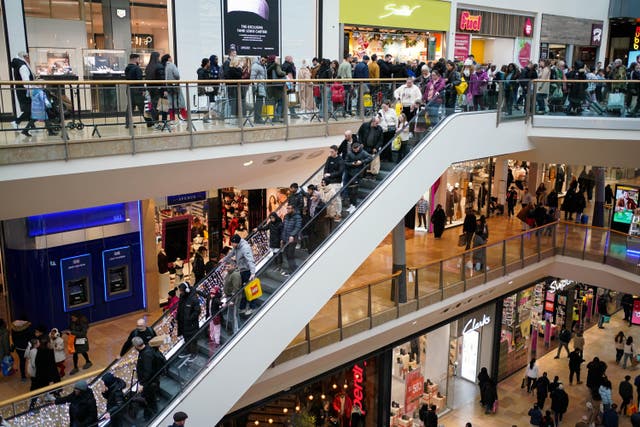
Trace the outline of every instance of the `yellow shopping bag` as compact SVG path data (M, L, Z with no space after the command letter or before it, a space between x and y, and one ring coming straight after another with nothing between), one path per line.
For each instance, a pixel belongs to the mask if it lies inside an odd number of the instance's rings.
M274 116L274 105L270 104L264 104L262 108L262 117L265 118L271 118L271 120Z
M246 285L244 289L245 295L247 301L252 301L261 297L262 295L262 290L259 277L251 281Z
M400 116L401 113L403 108L402 103L398 102L395 105L395 111L397 116Z
M371 95L368 93L363 95L363 105L365 108L369 108L373 106L373 103Z

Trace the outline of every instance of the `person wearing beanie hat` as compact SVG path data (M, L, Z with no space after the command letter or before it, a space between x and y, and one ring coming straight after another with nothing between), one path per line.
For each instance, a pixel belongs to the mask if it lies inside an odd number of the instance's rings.
M110 426L116 427L120 427L124 426L122 416L118 410L124 403L125 400L124 395L124 390L126 387L126 383L122 379L115 376L110 372L105 373L101 379L106 387L102 394L106 401L106 411L105 418L110 420Z
M186 423L187 418L188 420L188 415L184 412L181 411L174 413L173 418L174 422L171 427L184 426Z
M98 419L97 407L95 397L92 391L85 380L80 380L74 384L74 388L72 392L66 396L55 398L55 405L65 404L69 403L69 425L76 427L87 427L97 425Z

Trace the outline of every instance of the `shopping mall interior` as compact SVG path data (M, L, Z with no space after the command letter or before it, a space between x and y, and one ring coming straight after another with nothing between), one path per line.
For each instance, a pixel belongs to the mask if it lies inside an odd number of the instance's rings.
M358 11L346 2L314 1L314 13L304 13L308 2L261 0L248 10L233 0L195 2L158 0L47 1L21 0L21 7L1 1L0 57L12 58L25 49L39 86L29 87L30 98L42 92L53 101L44 120L31 128L16 122L22 108L13 70L0 64L0 151L0 295L0 358L0 415L13 426L74 425L62 396L88 393L95 395L99 426L169 426L178 412L187 413L186 426L282 426L417 427L425 425L423 411L430 406L440 426L529 426L529 411L539 398L526 392L525 369L533 357L551 380L557 375L570 402L561 425L572 425L597 414L601 402L588 377L587 364L597 357L606 363L614 402L619 406L618 386L627 374L636 377L639 356L619 363L613 342L618 332L633 338L640 321L640 189L639 98L632 83L616 93L618 82L603 80L604 94L625 95L622 108L612 109L591 94L571 113L571 78L564 91L567 109L538 109L543 82L521 80L515 85L495 79L495 98L485 93L486 108L475 110L465 94L448 95L454 106L428 102L424 110L393 103L390 109L409 116L406 126L385 124L375 152L367 133L386 108L381 102L407 79L346 81L346 97L333 97L334 80L225 80L206 84L194 79L206 43L216 47L222 65L232 45L247 65L256 54L292 52L301 70L305 40L319 53L392 56L400 61L434 61L459 54L460 45L481 64L550 58L596 62L614 55L631 60L637 19L598 0L569 17L567 6L544 0L539 13L520 1L508 7L501 0L463 4L426 0L430 6ZM174 82L122 83L129 54L138 54L142 71L153 53L170 54L183 73ZM137 349L127 344L143 319L157 337L144 343L165 357L144 380ZM103 392L112 375L123 380L126 400L112 407ZM582 346L582 378L569 379L568 353ZM347 137L351 131L370 152L357 162L358 149ZM332 177L334 153L349 166ZM563 328L572 331L568 351L560 346ZM42 379L42 365L54 361L52 379ZM263 24L257 35L242 35L257 26L247 16ZM594 28L604 35L602 43L591 40ZM630 417L622 413L619 425L631 425ZM202 37L190 45L187 39L200 31ZM39 341L52 349L31 349ZM553 408L549 395L543 409ZM197 307L189 317L185 307Z

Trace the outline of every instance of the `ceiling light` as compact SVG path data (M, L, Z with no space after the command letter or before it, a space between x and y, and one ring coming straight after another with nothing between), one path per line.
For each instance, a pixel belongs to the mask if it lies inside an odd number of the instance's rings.
M249 160L251 161L244 162L243 165L243 166L247 167L252 165L253 164L253 160Z
M301 152L290 155L286 159L287 162L293 161L298 159L304 155L305 154Z
M288 408L283 408L283 413L286 413L284 414L288 413Z

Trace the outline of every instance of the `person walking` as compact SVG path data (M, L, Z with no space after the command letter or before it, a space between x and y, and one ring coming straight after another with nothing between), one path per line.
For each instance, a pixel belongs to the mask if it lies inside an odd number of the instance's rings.
M569 355L569 384L572 385L573 381L574 373L576 378L577 384L582 384L582 381L580 379L581 364L585 361L582 356L582 350L575 348Z
M605 378L599 388L598 392L601 398L603 407L605 411L611 407L612 403L612 397L611 382Z
M475 215L471 209L468 209L463 223L463 232L465 235L465 241L466 243L465 250L469 250L471 246L473 239L473 235L475 234L477 223Z
M555 424L559 426L568 408L569 404L569 397L564 388L563 384L561 382L556 389L551 394L551 408L554 414L554 418Z
M531 393L533 386L537 380L539 373L538 367L536 363L536 359L532 358L526 369L525 374L526 379L527 383L526 385L527 389L527 393Z
M633 398L633 386L630 381L632 376L626 375L623 381L620 382L618 391L620 396L622 400L620 407L620 414L626 415L626 411L628 406Z
M297 268L295 257L295 252L299 234L302 228L302 218L299 212L295 210L291 204L287 204L287 213L284 218L283 222L281 238L281 245L284 249L285 256L287 261L288 271L284 274L288 276L293 273Z
M623 356L622 369L626 369L627 365L627 361L631 359L632 360L635 354L633 343L633 338L632 336L628 336L625 342L624 348L623 352L624 352Z
M17 130L22 121L30 121L31 117L31 101L29 91L30 86L24 83L25 82L36 80L30 67L30 58L27 52L21 51L11 60L11 65L13 76L13 80L21 83L14 85L16 97L20 108L21 114L15 117L14 121L11 122L11 126ZM22 132L24 135L29 136L29 131L25 128Z
M74 343L73 364L74 368L69 373L71 376L79 371L78 366L78 355L81 354L85 360L85 364L83 365L83 369L88 369L92 367L92 362L90 361L88 353L89 349L89 342L87 337L89 326L87 318L81 314L71 314L70 319L70 324L69 329L65 332L72 334L74 337Z
M135 127L135 124L132 124L133 118L133 112L137 109L140 114L143 115L145 121L148 127L152 127L153 123L151 118L144 117L145 108L144 87L138 85L133 87L129 86L128 89L130 98L129 99L130 103L127 107L125 114L125 128L129 128L129 126ZM139 65L140 61L140 56L136 53L131 53L129 57L129 63L124 71L126 80L143 80L143 73Z
M626 338L624 332L620 330L614 339L616 352L616 364L620 364L621 361L624 354L624 350Z
M419 223L418 228L427 228L428 230L428 225L426 215L429 208L429 202L425 198L423 194L420 198L416 205Z
M534 426L541 426L543 416L542 412L538 406L536 402L528 412L528 414L530 418L530 424Z
M446 222L446 215L444 210L441 204L438 204L435 209L433 213L431 221L433 225L434 231L434 236L436 239L440 239L442 235L445 228Z
M535 385L536 389L537 404L541 411L544 409L544 405L549 393L549 387L550 383L547 372L543 372L542 376L538 378Z
M568 330L564 324L563 325L558 337L559 339L559 343L556 356L553 358L557 359L560 358L560 355L562 348L565 348L568 357L570 353L569 347L569 343L572 337L571 331Z
M576 335L573 340L573 345L574 349L579 349L583 355L584 353L585 340L584 338L582 329L580 329L576 334Z

